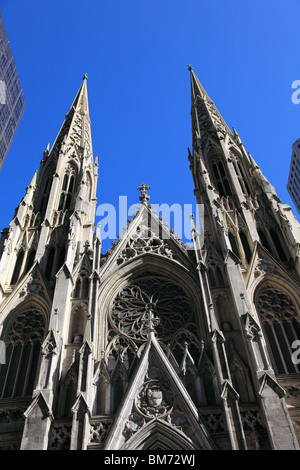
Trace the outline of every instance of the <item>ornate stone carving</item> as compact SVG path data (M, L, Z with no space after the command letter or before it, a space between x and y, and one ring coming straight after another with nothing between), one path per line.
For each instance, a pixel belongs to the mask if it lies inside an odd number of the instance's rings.
M300 396L300 386L295 385L291 385L291 386L284 387L286 391L287 395L286 396L287 398L291 398L291 397L295 398Z
M102 421L95 420L91 420L90 425L90 443L94 443L101 444L103 443L106 437L111 424L110 420L106 421L100 420Z
M279 271L274 263L270 260L266 258L257 258L257 259L254 272L255 279L256 278L262 275L269 274L277 274Z
M38 276L36 272L32 272L25 286L20 290L19 297L25 297L28 295L42 296L45 297L45 288L43 283L39 277Z
M0 410L0 425L24 420L24 409L18 408L14 409L10 409Z
M173 251L170 247L165 241L161 239L146 225L140 224L137 228L136 232L128 241L126 246L123 250L118 258L117 262L120 264L136 256L146 253L153 253L165 256L169 258L173 258Z
M8 336L7 344L13 344L15 345L19 343L23 344L25 342L41 342L43 338L45 324L43 315L36 309L32 308L17 316L14 321Z
M214 434L217 433L222 433L226 431L226 429L222 412L209 412L211 413L206 414L208 413L201 414L201 416L210 432Z
M267 285L261 292L258 297L257 303L257 307L261 317L263 321L283 321L287 320L298 319L298 317L295 306L289 297L280 290L271 285Z
M145 383L143 388L136 399L135 403L136 407L142 415L146 418L160 417L161 418L165 416L171 412L173 406L174 400L174 396L172 391L164 386L157 380L150 380Z
M241 411L241 416L243 427L245 431L253 431L262 430L263 428L262 420L258 409L252 409L245 411Z
M124 431L123 429L123 434L127 440L135 433L145 425L145 418L140 415L139 413L133 412L129 417L125 424Z
M48 449L51 450L70 450L70 445L71 433L72 425L68 423L56 423L52 426Z
M171 282L148 276L134 281L120 292L115 299L110 314L110 321L112 328L138 342L146 341L148 332L147 321L150 310L159 321L155 328L159 339L165 340L175 334L180 329L184 327L186 323L192 319L191 305L189 299L183 289Z

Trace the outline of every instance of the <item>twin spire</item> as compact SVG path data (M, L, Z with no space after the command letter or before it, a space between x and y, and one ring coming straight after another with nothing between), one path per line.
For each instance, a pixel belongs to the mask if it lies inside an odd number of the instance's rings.
M68 112L61 128L55 140L51 150L49 153L60 151L62 143L69 144L75 144L80 147L88 147L90 153L92 150L92 146L90 126L89 108L88 104L87 81L88 76L84 73L82 83Z
M191 91L192 113L193 120L198 122L193 122L193 129L198 126L198 131L200 135L206 134L208 130L213 130L217 132L226 133L233 137L232 133L213 102L210 98L194 72L193 68L190 64L188 68L190 72L191 82Z

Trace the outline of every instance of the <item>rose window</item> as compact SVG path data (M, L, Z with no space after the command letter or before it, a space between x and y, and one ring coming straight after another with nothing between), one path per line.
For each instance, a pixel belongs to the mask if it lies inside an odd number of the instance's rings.
M110 315L110 322L113 329L118 332L128 336L136 342L142 342L146 340L150 325L153 327L158 338L162 340L168 340L182 328L191 322L193 316L190 301L183 289L176 285L163 279L145 277L131 284L118 293L113 303Z

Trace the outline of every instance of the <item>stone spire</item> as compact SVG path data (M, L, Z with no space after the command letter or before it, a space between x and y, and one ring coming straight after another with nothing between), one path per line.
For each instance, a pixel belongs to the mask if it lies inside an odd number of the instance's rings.
M60 130L50 151L50 155L60 151L63 144L64 144L67 150L74 144L82 148L87 147L88 151L92 152L92 147L90 127L90 123L87 88L87 74L84 74L82 83L70 108L67 114Z
M210 136L218 139L223 138L227 133L232 137L232 133L220 114L215 105L196 76L191 65L189 65L191 84L191 100L192 106L191 113L192 117L193 141L193 145L196 150L199 148L199 138L203 142Z

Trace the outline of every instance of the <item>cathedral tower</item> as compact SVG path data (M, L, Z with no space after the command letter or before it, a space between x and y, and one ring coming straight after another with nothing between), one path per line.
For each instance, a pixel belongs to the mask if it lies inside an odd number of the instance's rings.
M6 344L6 361L0 368L0 448L44 450L53 449L145 450L298 449L299 395L299 367L293 355L293 344L300 336L299 281L299 226L289 207L283 204L251 156L247 154L238 133L230 131L190 67L192 102L192 148L189 158L197 203L204 207L204 237L200 237L191 215L192 250L175 237L149 203L148 186L140 185L140 207L123 234L107 253L101 254L100 228L95 226L97 162L93 160L86 75L52 147L45 150L39 171L32 179L8 229L2 232L2 254L0 264L0 305L1 339Z

